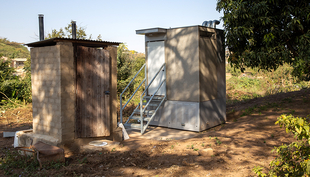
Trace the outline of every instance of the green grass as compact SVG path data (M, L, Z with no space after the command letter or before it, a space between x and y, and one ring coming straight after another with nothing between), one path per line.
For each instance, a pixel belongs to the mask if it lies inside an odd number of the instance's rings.
M233 104L239 102L245 101L278 93L284 93L288 92L302 90L300 89L310 88L310 81L302 81L295 77L291 75L293 68L286 64L279 67L277 70L270 72L256 69L246 68L244 77L241 72L237 72L233 70L230 66L226 65L226 72L231 73L233 77L232 77L226 81L226 89L227 97L226 104ZM283 100L283 103L290 103L292 99L288 98ZM304 102L307 102L308 99L303 99Z
M33 176L40 175L35 173L39 172L38 170L40 166L37 160L34 156L25 156L21 155L15 150L13 150L9 148L4 148L0 150L1 151L3 155L0 159L0 168L4 173L4 175L11 176ZM43 169L47 170L50 169L55 169L57 170L65 166L65 163L56 162L52 162L47 164L43 164Z

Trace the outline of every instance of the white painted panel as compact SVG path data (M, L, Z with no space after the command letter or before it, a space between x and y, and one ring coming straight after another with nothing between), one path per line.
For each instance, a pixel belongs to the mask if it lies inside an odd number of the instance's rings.
M159 41L155 42L148 42L147 45L147 60L148 80L148 85L153 78L162 65L165 63L165 51L164 46L165 48L164 41ZM162 70L156 78L151 85L148 90L148 94L151 95L154 93L162 81L166 78L164 69ZM157 93L156 95L165 95L166 91L166 85L165 83Z

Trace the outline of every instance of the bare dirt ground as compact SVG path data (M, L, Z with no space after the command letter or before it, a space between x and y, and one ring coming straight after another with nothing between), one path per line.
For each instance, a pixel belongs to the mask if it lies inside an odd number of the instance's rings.
M183 140L163 140L159 141L134 138L124 141L119 145L93 153L85 153L67 154L66 165L57 170L55 169L44 169L33 172L33 175L42 176L235 176L239 177L244 176L255 176L251 169L255 166L261 166L268 169L270 161L274 159L275 154L270 151L276 146L294 141L293 136L286 133L284 129L274 124L279 116L284 113L296 116L305 117L310 114L310 89L306 89L296 92L284 93L256 99L231 105L227 105L227 123L199 133L194 138ZM20 108L19 113L15 112L9 116L9 111L0 117L0 139L1 156L4 156L2 149L12 148L13 138L3 138L2 131L13 131L31 128L31 115L29 115L30 106L27 108ZM207 148L212 148L214 152L214 156L205 156L199 155L198 151ZM19 174L21 171L17 169L11 173ZM23 113L23 109L28 110ZM0 170L0 175L4 173ZM24 114L26 116L17 116ZM246 110L253 110L250 112Z

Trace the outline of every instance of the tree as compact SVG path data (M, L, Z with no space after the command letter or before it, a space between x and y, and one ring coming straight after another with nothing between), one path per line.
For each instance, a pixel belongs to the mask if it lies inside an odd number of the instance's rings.
M145 62L145 55L132 50L128 49L126 44L120 44L117 49L117 91L119 96L125 88L139 70L142 67ZM125 99L129 98L134 91L138 86L144 78L144 72L141 72L130 86L127 91L123 96Z
M244 66L268 70L275 69L287 62L294 67L293 74L303 79L310 79L310 4L308 0L222 0L218 0L217 5L217 10L224 13L223 17L225 32L226 44L231 53L229 60L231 65L244 71Z
M49 33L45 39L56 38L61 38L63 37L72 38L72 20L66 27L65 26L63 31L63 28L58 29L60 30L53 29L51 33ZM86 28L84 27L80 27L76 26L76 38L79 39L87 39ZM91 35L87 38L90 39L91 39Z

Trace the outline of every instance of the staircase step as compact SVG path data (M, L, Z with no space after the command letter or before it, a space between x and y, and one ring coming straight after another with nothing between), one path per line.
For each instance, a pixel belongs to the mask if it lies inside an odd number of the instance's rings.
M124 125L126 129L130 129L141 130L141 125L140 124L130 123L125 123Z
M151 103L147 106L157 106L159 105L155 103ZM148 103L143 103L143 105L146 105Z
M153 101L157 100L155 101L159 100L162 100L163 98L163 96L154 96L152 100L152 101L155 100ZM149 99L153 96L144 96L143 99Z
M140 116L134 116L130 117L130 119L139 120L140 120ZM144 121L149 121L151 119L148 117L143 118Z
M154 110L145 110L144 115L148 114L152 114L156 111ZM140 110L137 110L133 111L133 113L138 114L140 114Z

